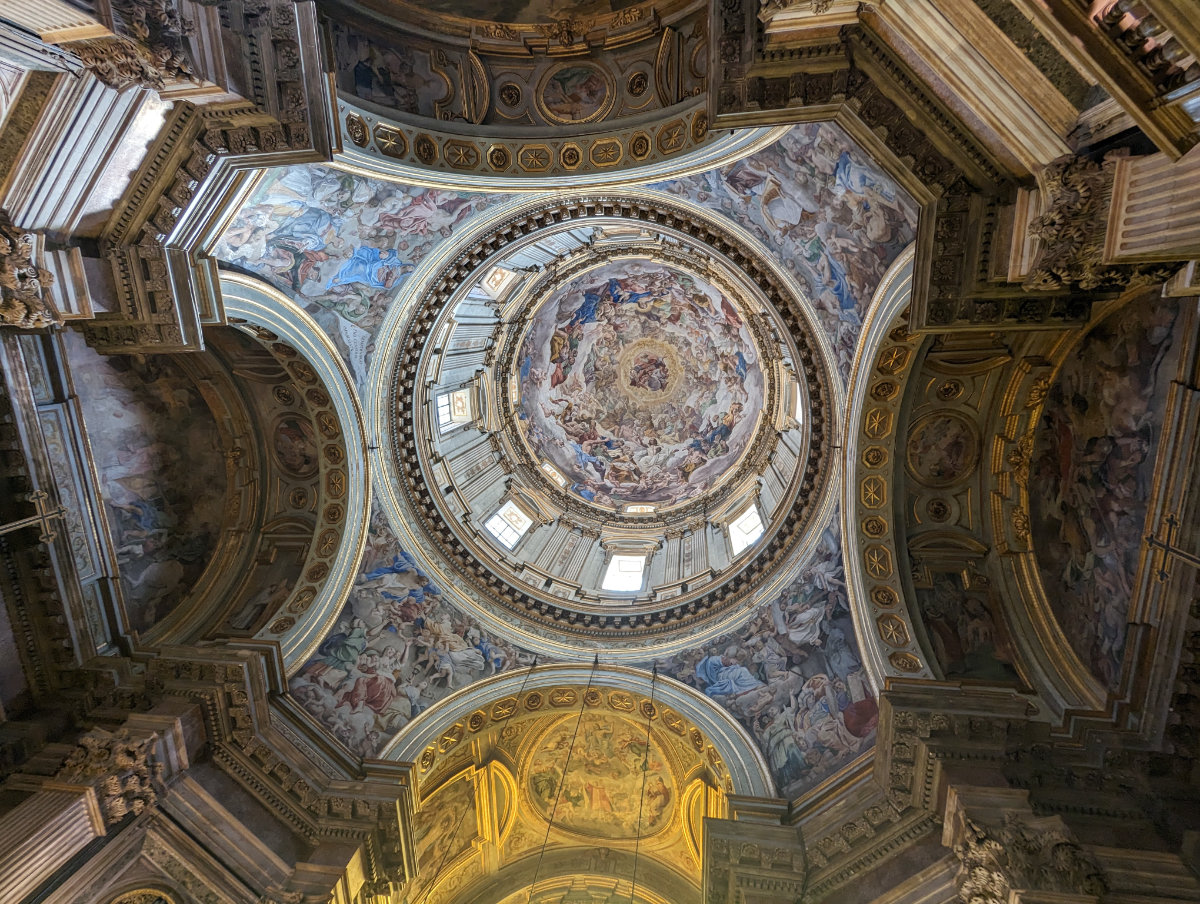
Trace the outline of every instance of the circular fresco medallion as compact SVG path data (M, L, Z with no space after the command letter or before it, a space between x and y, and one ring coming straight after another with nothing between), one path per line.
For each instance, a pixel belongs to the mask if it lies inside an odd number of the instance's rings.
M593 837L614 839L650 836L670 824L677 803L674 777L653 732L648 737L645 727L619 717L585 712L577 729L590 740L586 750L576 749L565 778L562 771L576 731L576 720L572 717L561 720L536 742L526 774L527 792L535 810L557 827ZM643 792L643 765L646 778Z
M585 62L570 62L560 64L548 71L538 87L537 96L538 107L544 116L553 123L572 124L588 123L603 118L612 106L614 99L614 84L608 73L599 66Z
M930 487L945 487L957 482L975 470L979 453L979 439L974 426L962 416L948 412L939 412L922 417L915 422L910 430L907 443L907 467L912 476L920 482Z
M717 287L689 272L644 258L606 263L559 286L535 310L517 356L519 368L518 424L533 457L562 473L569 492L598 506L654 505L660 508L679 504L706 492L737 464L754 437L765 394L759 352L737 307Z
M316 474L319 466L319 461L314 429L310 421L299 416L288 415L279 419L275 426L273 443L275 456L280 466L286 471L298 477L309 478Z

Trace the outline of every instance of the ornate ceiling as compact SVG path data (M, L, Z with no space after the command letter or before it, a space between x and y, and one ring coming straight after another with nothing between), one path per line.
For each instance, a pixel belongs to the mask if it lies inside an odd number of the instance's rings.
M80 585L62 611L12 625L21 662L0 667L5 707L48 691L42 660L88 662L80 693L111 706L131 681L164 706L192 706L213 739L211 784L254 788L297 849L344 842L370 823L345 901L714 902L751 872L784 895L829 899L905 845L937 857L936 831L966 864L979 811L1052 811L1037 781L1062 749L1094 770L1103 749L1195 741L1169 715L1195 580L1181 565L1195 530L1195 301L1163 300L1158 285L1178 264L1136 242L1153 217L1131 200L1156 171L1124 159L1060 161L1088 91L1013 101L1020 79L1041 86L1052 47L973 46L953 73L912 25L914 4L629 2L412 3L377 0L241 6L254 101L238 106L219 90L218 42L202 43L205 79L175 95L163 132L97 243L112 265L104 299L67 338L0 344L0 366L16 388L0 405L5 450L45 435L35 458L95 520L37 510L65 530L42 541ZM1182 94L1137 120L1176 154ZM995 35L983 3L938 11L961 35ZM974 769L1009 797L946 791ZM1125 258L1088 223L1124 217ZM9 569L31 586L48 566L30 554ZM229 38L228 10L205 6L205 27ZM168 732L181 775L191 726Z

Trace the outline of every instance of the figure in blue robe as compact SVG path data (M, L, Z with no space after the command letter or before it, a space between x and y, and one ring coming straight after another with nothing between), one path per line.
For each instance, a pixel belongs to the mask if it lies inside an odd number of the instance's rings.
M747 374L748 366L745 358L743 352L739 350L737 353L737 364L735 370L739 377L744 381Z
M326 247L326 237L334 226L334 219L330 213L320 208L305 206L299 214L290 218L273 231L268 238L273 242L285 242L296 250L319 251Z
M711 655L700 661L697 666L697 675L705 684L704 692L708 696L735 696L764 687L764 683L753 676L748 669L732 660L720 655Z
M522 359L520 369L520 379L522 382L528 379L530 375L532 366L532 357L530 354L526 354L524 358Z
M385 252L370 246L363 246L356 249L352 257L343 264L335 276L330 279L326 291L342 285L363 284L371 288L388 288L385 273L414 269L412 265L401 260L394 249L389 249Z
M856 164L852 159L848 151L843 150L840 155L835 170L835 184L841 186L844 190L860 195L864 195L868 187L889 201L894 201L895 197L894 192L885 185L877 180L868 168Z
M575 453L577 467L584 472L589 464L593 465L599 474L603 477L604 469L604 462L600 459L583 451L582 447L579 443L571 442L568 447Z

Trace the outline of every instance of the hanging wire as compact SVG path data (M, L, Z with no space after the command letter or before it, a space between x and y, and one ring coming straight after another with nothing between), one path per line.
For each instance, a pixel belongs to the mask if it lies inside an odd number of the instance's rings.
M519 708L520 701L528 681L538 664L538 658L535 654L534 660L525 675L517 692L514 705L501 724L501 736L507 727L508 723ZM420 904L433 888L435 888L450 853L454 848L453 844L447 844L431 881L424 888L413 904ZM451 842L455 839L470 808L464 807L450 837Z
M635 904L638 861L642 828L642 824L646 783L649 766L651 720L655 711L655 697L657 674L657 662L653 667L650 701L649 706L646 711L646 731L644 752L643 756L641 790L639 801L638 819L633 862L630 904Z
M531 902L538 882L543 857L548 843L550 831L553 826L558 804L569 773L570 764L582 719L585 703L590 692L596 671L598 667L598 653L594 658L586 689L580 700L580 707L562 775L558 783L554 803L536 865L533 881L531 885L527 902Z

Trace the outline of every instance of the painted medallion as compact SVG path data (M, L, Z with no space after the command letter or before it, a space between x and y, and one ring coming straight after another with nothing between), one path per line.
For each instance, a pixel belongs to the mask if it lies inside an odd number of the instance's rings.
M551 70L543 80L537 92L540 110L550 121L560 123L586 123L602 118L613 104L614 88L610 76L598 66L588 63L572 63L561 65Z
M556 827L599 838L630 838L651 835L669 824L676 808L675 780L652 732L648 737L645 726L613 716L585 713L577 734L588 739L588 744L571 745L577 729L575 718L563 719L538 741L527 766L527 790L536 810Z
M568 492L608 509L631 505L673 506L704 493L736 465L752 440L764 398L764 379L756 346L737 307L716 287L686 271L646 260L607 263L560 286L535 312L519 353L519 422L529 448L537 461L550 464L566 478Z

